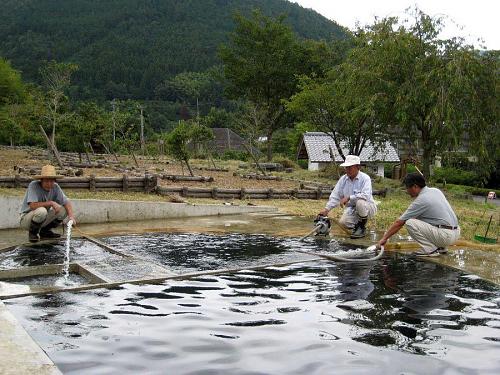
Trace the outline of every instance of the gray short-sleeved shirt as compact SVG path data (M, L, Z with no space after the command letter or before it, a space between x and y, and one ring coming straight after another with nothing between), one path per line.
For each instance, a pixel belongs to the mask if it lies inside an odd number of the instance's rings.
M398 220L406 221L409 219L418 219L433 225L445 225L454 227L458 225L458 219L449 203L443 193L439 189L435 188L423 187L419 194L408 208Z
M35 180L30 183L28 187L22 204L20 213L22 214L30 211L29 203L37 202L54 201L60 205L64 205L68 202L68 198L67 198L62 190L56 182L50 191L47 191L43 189L39 180Z

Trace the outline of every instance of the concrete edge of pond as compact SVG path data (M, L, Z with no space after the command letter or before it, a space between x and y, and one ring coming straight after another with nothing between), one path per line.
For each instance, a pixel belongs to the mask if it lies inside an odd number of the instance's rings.
M0 351L2 354L2 359L0 362L0 373L5 375L24 374L51 375L61 375L59 370L47 355L29 335L18 321L8 310L2 301L0 301Z
M72 200L76 218L79 223L101 223L144 220L154 219L177 218L197 216L231 215L238 214L260 212L276 212L277 208L270 206L256 206L224 204L201 204L175 203L165 202L102 200L80 199L74 199ZM10 229L19 227L19 211L23 198L17 197L0 196L0 212L4 213L0 217L0 229Z

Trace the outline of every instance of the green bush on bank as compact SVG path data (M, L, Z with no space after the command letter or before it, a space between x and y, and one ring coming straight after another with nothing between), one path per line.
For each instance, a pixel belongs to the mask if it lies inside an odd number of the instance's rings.
M462 170L457 168L451 167L443 167L439 168L435 168L433 175L433 180L439 183L448 183L460 185L473 186L478 186L481 184L481 180L474 171L470 171Z

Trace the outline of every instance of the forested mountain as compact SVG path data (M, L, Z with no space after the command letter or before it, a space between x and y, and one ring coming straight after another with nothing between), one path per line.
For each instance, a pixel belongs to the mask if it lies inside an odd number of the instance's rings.
M287 21L300 38L331 40L346 37L346 30L316 13L284 0L45 0L3 0L0 21L0 56L10 60L13 67L21 72L24 80L36 82L39 78L38 69L44 61L51 60L76 63L80 69L74 74L72 96L78 99L154 99L156 89L160 83L182 72L200 72L218 64L217 51L219 45L228 40L228 34L233 28L233 13L249 14L252 9L258 8L268 16L287 15Z

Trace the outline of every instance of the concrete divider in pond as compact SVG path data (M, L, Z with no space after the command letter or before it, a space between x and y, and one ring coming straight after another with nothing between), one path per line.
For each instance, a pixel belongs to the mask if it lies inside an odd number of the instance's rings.
M266 206L230 205L222 204L201 204L197 205L184 203L152 202L135 201L87 200L72 199L76 218L81 223L98 223L143 220L173 218L181 217L202 216L225 215L259 212L277 211L276 207ZM0 229L9 229L19 227L19 211L22 201L22 197L0 197Z

